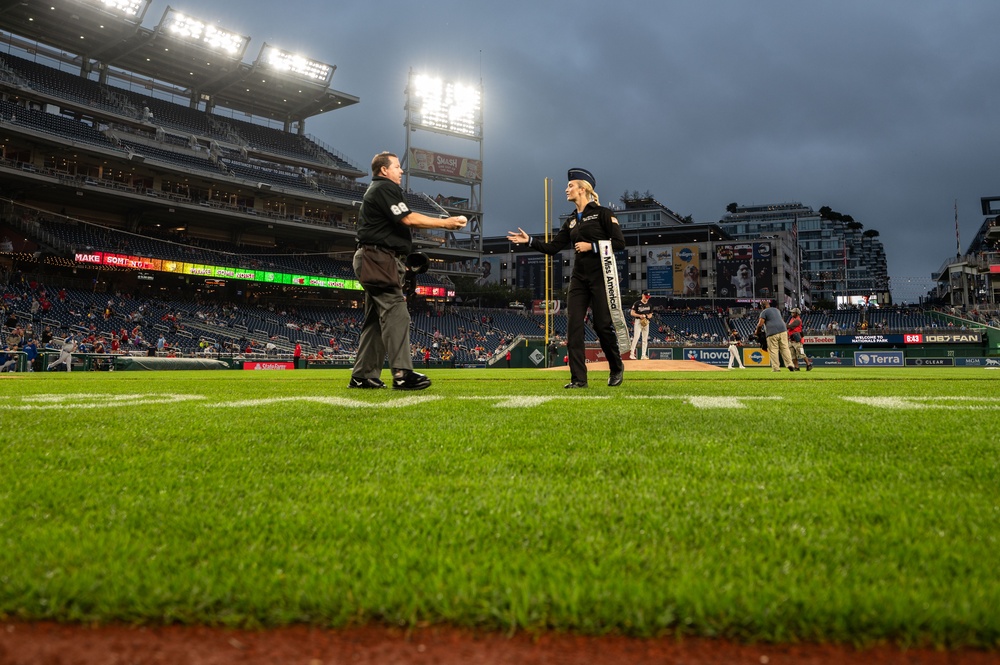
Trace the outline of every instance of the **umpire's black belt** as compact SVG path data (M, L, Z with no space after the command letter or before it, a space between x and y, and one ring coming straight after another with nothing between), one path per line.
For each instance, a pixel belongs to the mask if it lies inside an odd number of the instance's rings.
M390 253L401 259L405 259L408 253L384 246L369 244L358 243L358 247L370 250L381 251L385 251Z

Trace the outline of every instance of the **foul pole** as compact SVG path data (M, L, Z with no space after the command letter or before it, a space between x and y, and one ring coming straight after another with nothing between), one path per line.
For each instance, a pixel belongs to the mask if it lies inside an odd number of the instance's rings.
M545 350L546 366L548 366L548 360L549 356L548 349L552 327L551 322L550 306L551 296L551 283L552 257L546 254L544 267L545 281L545 286L543 294L545 301ZM544 239L546 243L551 239L549 235L551 219L551 180L547 176L544 180Z

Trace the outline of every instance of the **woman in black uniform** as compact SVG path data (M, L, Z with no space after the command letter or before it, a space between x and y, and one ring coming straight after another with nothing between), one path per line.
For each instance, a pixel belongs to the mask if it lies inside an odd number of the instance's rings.
M625 249L625 240L617 220L610 209L600 206L598 196L594 190L596 181L591 173L583 169L569 169L568 184L565 191L567 200L576 204L575 212L549 243L532 238L520 228L515 232L508 232L507 239L514 244L525 244L547 255L553 255L573 244L575 251L575 259L568 295L568 317L567 346L572 380L564 388L584 388L588 387L585 349L584 322L587 308L592 309L594 329L609 364L608 386L620 386L623 380L623 364L616 334L613 327L598 244L602 240L611 240L612 250L619 251Z

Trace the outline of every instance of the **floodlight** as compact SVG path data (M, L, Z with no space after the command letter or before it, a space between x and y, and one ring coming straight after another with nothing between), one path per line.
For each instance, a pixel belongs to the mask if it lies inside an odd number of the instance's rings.
M142 18L151 0L81 0L86 4L96 6L110 13L127 18Z
M200 47L210 51L223 54L235 59L242 57L249 42L248 37L207 24L203 21L186 15L168 7L160 24L160 29L171 37Z
M412 75L408 92L411 100L410 108L415 123L430 128L471 136L481 135L481 91L479 87L444 80L424 74Z
M323 85L329 84L334 70L333 66L269 45L265 43L258 58L258 64L263 65L279 73L289 75L302 80Z

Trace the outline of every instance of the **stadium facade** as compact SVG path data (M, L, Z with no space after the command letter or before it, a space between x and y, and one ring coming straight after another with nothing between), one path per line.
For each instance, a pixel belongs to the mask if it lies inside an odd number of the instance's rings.
M619 280L623 290L640 291L648 289L655 298L674 301L675 306L750 307L765 299L773 300L782 306L810 305L808 282L800 278L794 243L790 233L778 232L756 237L738 238L718 223L692 223L652 197L624 198L616 213L626 240L626 249L618 254ZM544 256L508 242L505 237L491 237L484 241L483 271L485 280L531 290L536 299L544 299ZM565 250L555 257L551 289L557 292L567 284L571 270L572 250Z
M139 0L111 4L94 0L59 0L51 2L0 2L0 131L3 139L0 172L1 221L17 249L31 248L19 267L28 270L80 269L80 280L89 268L103 271L94 284L101 287L106 275L125 268L145 271L160 288L224 281L237 290L334 299L347 306L361 294L349 262L355 248L354 222L366 185L367 170L305 131L309 118L360 103L357 97L330 87L336 67L263 44L253 62L243 61L251 40L168 8L153 29L140 25L149 3ZM444 300L454 293L446 275L476 264L479 244L453 234L425 230L415 233L415 247L431 257L431 272L420 277L422 295ZM436 216L442 207L425 194L408 192L411 209ZM131 289L126 275L116 275L116 286Z
M864 302L865 297L883 305L891 303L890 288L885 250L875 231L864 231L861 225L849 217L835 214L822 214L798 202L745 206L731 204L726 215L719 222L719 226L733 237L742 240L750 240L779 234L791 243L793 254L797 250L800 260L804 299L814 302L825 301L841 305Z
M1000 300L1000 196L981 197L983 221L964 253L960 251L957 234L957 211L956 216L956 254L945 259L939 269L932 276L938 284L929 295L932 300L954 307L968 310L995 311Z

